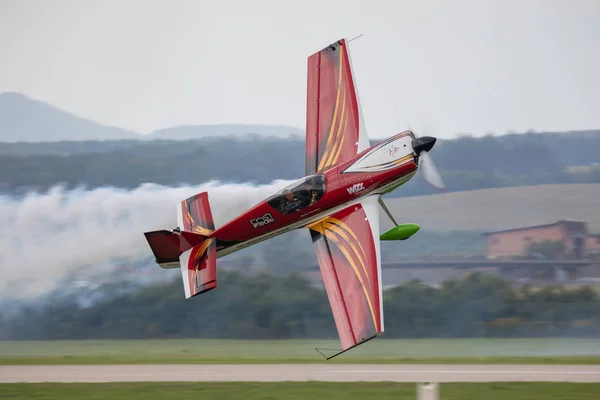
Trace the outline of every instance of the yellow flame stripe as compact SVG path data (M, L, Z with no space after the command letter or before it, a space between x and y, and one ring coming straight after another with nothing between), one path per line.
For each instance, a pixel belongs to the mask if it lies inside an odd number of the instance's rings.
M309 229L313 229L314 227L319 225L324 222L330 219L332 217L326 216L322 218L305 226L305 227Z
M365 258L367 258L366 252L364 250L360 241L352 229L346 224L340 220L333 217L329 217L330 221L338 225L347 231L355 240L358 243Z
M409 154L395 161L396 164L401 164L409 160L413 159L413 155L411 154Z
M192 231L195 233L197 233L205 236L209 236L213 231L198 225L197 225L193 227Z
M364 259L360 255L357 249L357 246L353 243L351 238L349 237L347 233L342 230L342 228L330 222L324 222L325 227L330 230L334 232L343 238L350 247L356 257L359 261L370 285L370 277L365 264ZM361 249L362 251L362 246ZM363 253L364 255L364 250Z
M333 232L328 231L322 224L319 230L317 226L315 230L321 233L333 242L343 254L345 256L353 270L361 285L366 299L371 313L375 329L377 329L377 325L374 310L372 305L371 300L366 287L355 264L345 248L343 246L345 242L340 241Z
M193 218L188 208L184 206L184 215L183 215L185 220L190 226L191 232L201 234L205 236L209 236L213 231L199 225Z
M213 240L212 238L204 241L200 246L201 246L197 253L194 261L197 262L205 253L210 244L211 244ZM197 265L196 270L200 270L200 263L196 263Z
M339 146L332 163L331 164L331 165L335 165L337 162L340 155L343 143L346 136L345 133L348 120L348 116L346 113L346 117L344 121L344 125L343 130L344 134L342 136Z
M343 141L345 132L344 117L347 116L346 111L346 90L343 86L342 104L342 108L340 120L338 127L334 136L333 145L328 157L323 169L327 169L334 164L334 158L336 154L339 154L339 150L341 150L341 145ZM341 127L344 126L344 129Z
M200 249L196 253L193 262L195 266L194 270L192 270L192 273L190 285L190 292L196 293L196 287L195 283L198 271L200 267L199 259L203 256L209 246L214 240L214 238L209 238L202 243Z
M339 103L340 96L341 92L342 68L343 52L343 47L340 46L339 61L339 65L338 82L337 89L336 102L334 110L334 115L332 123L330 129L326 145L324 154L319 163L318 171L321 171L323 166L324 161L328 156L331 151L332 134L334 130L335 125L337 118L337 114Z

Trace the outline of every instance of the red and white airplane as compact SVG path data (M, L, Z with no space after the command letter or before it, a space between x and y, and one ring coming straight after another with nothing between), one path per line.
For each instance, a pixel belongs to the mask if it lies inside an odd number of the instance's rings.
M339 354L382 334L384 329L381 269L380 240L405 240L420 228L415 224L398 225L380 197L409 181L422 166L426 180L438 188L444 185L428 155L436 140L432 137L416 137L410 129L371 146L365 127L353 75L347 40L342 39L308 57L305 177L287 186L219 228L215 229L207 192L200 193L181 202L177 209L178 227L174 229L146 232L145 236L161 268L181 268L186 299L216 288L216 259L295 229L306 228L310 231L342 347ZM381 236L379 230L379 208L380 204L395 225Z

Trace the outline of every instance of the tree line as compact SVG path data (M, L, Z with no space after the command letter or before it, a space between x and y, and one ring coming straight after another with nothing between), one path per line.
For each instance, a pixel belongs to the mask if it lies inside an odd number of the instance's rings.
M45 190L59 183L71 187L82 186L92 188L102 186L133 188L147 182L171 186L183 184L199 184L212 179L231 182L269 183L274 179L294 179L304 175L304 139L209 137L202 139L182 141L157 140L147 141L126 140L104 141L40 143L0 143L0 191L14 193L30 190ZM450 191L550 183L600 183L600 167L577 173L567 172L567 166L584 165L600 162L600 130L586 133L530 133L476 138L468 136L450 140L440 140L431 153ZM411 196L433 193L433 189L428 186L419 174L395 195Z
M229 338L252 339L305 338L336 338L337 334L328 299L323 288L312 285L310 281L297 274L281 276L220 271L218 276L219 284L217 289L190 300L184 300L181 279L116 297L85 308L70 300L49 302L36 308L26 307L18 316L4 317L0 326L0 337L4 339L77 339L100 338ZM414 281L384 291L386 337L395 338L445 337L450 338L497 337L600 336L600 296L591 287L568 289L558 286L535 288L530 286L514 287L500 277L473 272L462 279L445 281L437 288Z

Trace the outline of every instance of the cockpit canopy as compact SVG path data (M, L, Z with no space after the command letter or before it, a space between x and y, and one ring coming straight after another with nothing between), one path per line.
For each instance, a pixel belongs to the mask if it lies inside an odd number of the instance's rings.
M265 200L268 204L282 214L290 214L301 210L319 201L325 192L325 176L321 174L314 174L301 179L287 186Z

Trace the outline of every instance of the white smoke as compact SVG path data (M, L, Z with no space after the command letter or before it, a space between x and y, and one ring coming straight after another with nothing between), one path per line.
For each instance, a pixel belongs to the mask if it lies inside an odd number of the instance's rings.
M161 229L173 229L176 225L176 208L182 200L201 192L207 191L216 227L221 225L289 183L283 180L277 180L268 185L228 184L212 181L202 185L172 188L151 184L145 184L133 190L125 190L108 187L89 190L82 189L68 190L58 186L44 193L30 193L23 197L0 196L0 290L3 298L32 298L56 289L58 282L72 272L87 269L94 273L107 272L114 268L114 260L135 262L153 256L142 232ZM159 268L152 262L147 268Z

